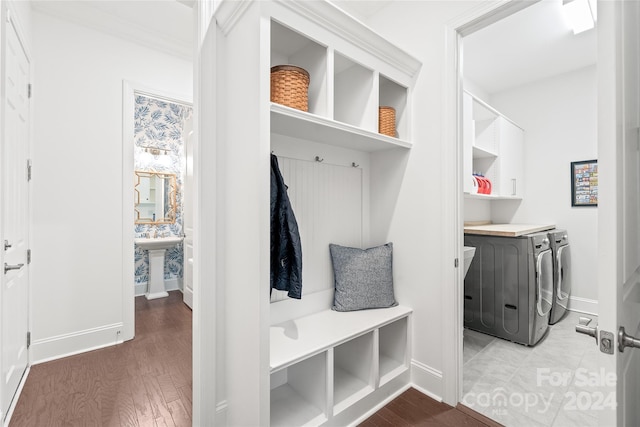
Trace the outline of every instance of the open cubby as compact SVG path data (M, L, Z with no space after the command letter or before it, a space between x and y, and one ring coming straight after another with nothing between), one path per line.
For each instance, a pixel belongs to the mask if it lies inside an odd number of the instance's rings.
M373 90L374 72L336 52L334 56L334 119L369 131L377 131L377 97Z
M335 415L370 393L374 390L373 353L373 331L360 337L356 338L336 347L334 351L334 413Z
M350 408L402 374L407 371L408 340L411 309L399 305L391 308L341 312L325 310L270 326L271 408L271 426L286 425L293 426L331 424L338 417L349 417ZM378 372L383 380L377 385Z
M326 117L328 113L327 70L327 51L326 47L275 21L271 21L271 66L282 65L295 65L304 69L309 73L310 77L308 96L309 108L308 112Z
M327 394L327 352L322 352L271 374L271 426L310 426L319 425L327 420L326 398Z
M382 386L408 369L407 362L408 317L404 317L380 328L379 331L379 373L380 377L379 386Z
M379 106L389 106L395 108L396 126L396 137L401 138L406 138L408 133L407 131L408 127L406 116L407 98L407 88L380 74L379 79Z
M490 120L474 120L475 137L473 145L474 149L479 149L488 153L496 153L497 149L495 144L496 138L496 132L495 119Z

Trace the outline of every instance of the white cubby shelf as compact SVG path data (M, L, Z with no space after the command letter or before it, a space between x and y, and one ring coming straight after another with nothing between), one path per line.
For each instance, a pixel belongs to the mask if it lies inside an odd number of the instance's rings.
M469 193L464 193L464 198L468 199L489 200L522 200L522 197L516 196L503 196L491 194Z
M408 149L412 147L412 143L408 141L391 137L345 123L332 120L315 114L309 113L275 103L271 103L271 132L277 134L303 139L310 139L317 142L365 152L373 152L398 147Z
M295 29L291 26L271 19L270 66L294 65L304 68L310 75L308 95L308 117L302 121L311 126L298 133L304 136L315 135L309 131L317 130L318 125L340 130L341 134L336 144L345 144L350 149L349 141L356 140L355 150L374 151L384 148L361 147L361 142L369 139L380 142L375 147L409 147L410 134L409 89L413 77L397 69L389 68L389 64L373 58L370 52L355 53L352 45L339 43L348 53ZM396 120L396 135L392 137L378 134L378 109L381 105L395 108ZM292 117L292 113L272 105L272 125L275 133L289 132L289 122L282 119ZM399 51L394 51L393 55L400 55L401 61L417 72L420 62ZM333 138L326 138L322 142L332 143ZM387 70L394 76L387 76Z
M342 312L326 310L314 314L271 326L270 331L271 408L271 425L321 425L344 410L409 369L409 345L411 309L402 305L390 308Z

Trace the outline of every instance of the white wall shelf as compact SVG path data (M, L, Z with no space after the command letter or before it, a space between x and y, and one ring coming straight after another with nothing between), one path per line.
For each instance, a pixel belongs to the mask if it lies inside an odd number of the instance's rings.
M376 132L363 129L349 124L336 121L275 103L271 103L271 132L277 134L324 143L365 152L373 152L397 147L406 148L412 148L412 143L408 141L383 135Z
M494 200L522 200L522 197L514 196L503 196L491 194L480 194L468 193L464 192L464 198L468 199L487 200L491 201Z
M494 158L498 157L498 154L493 151L491 151L478 147L474 146L473 149L473 157L474 159L485 158Z

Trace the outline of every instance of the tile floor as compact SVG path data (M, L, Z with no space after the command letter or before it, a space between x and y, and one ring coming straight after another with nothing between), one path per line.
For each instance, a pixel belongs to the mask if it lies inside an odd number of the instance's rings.
M578 426L582 427L597 426L597 408L612 403L605 398L609 394L598 385L602 378L597 361L599 352L594 338L574 332L580 316L595 318L584 314L569 312L561 321L551 327L546 336L535 347L529 347L466 329L464 335L463 399L462 403L506 426L534 426L563 427Z

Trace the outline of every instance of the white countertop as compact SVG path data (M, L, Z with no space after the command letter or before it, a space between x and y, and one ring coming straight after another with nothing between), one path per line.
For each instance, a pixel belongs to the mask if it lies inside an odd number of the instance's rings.
M485 225L464 226L464 233L469 234L497 236L510 237L516 237L527 234L554 229L556 225L552 224L487 224Z

